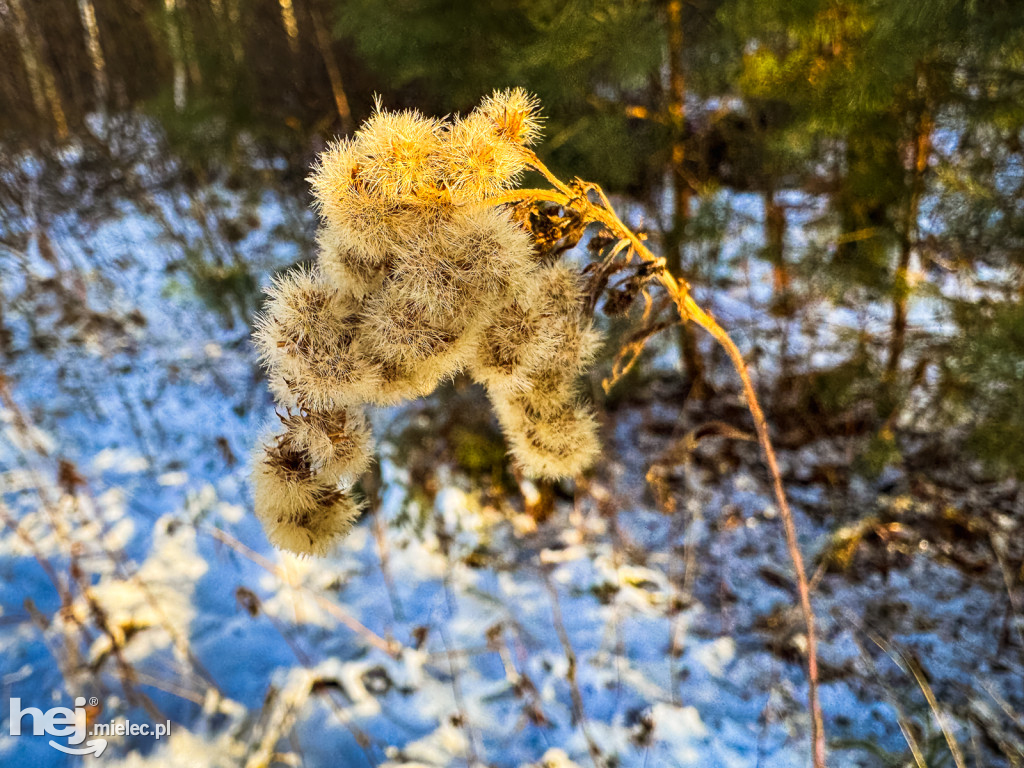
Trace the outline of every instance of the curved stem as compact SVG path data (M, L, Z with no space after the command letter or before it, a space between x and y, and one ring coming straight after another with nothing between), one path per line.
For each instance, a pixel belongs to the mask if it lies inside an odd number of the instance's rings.
M801 552L799 547L794 519L786 497L776 456L770 437L767 422L758 400L747 366L738 347L724 329L698 306L687 293L676 297L677 303L681 302L680 313L687 316L713 336L725 350L742 382L748 409L754 421L759 444L772 477L774 494L784 525L787 547L796 572L798 595L807 633L807 655L809 690L809 703L812 719L812 735L815 768L823 768L825 764L825 747L824 726L818 691L818 667L815 617L810 599L810 588Z
M635 233L623 223L600 188L591 184L584 185L584 190L596 192L600 200L600 206L573 194L573 190L555 177L534 154L530 152L529 163L555 186L558 190L514 190L488 200L490 204L531 201L549 201L565 206L578 205L582 200L585 215L607 227L618 237L627 241L642 260L662 267L657 278L674 301L682 319L692 321L711 335L724 349L741 380L748 409L754 421L759 444L772 479L774 496L783 522L788 552L796 572L798 597L807 635L808 696L812 725L813 763L816 768L825 768L825 742L824 723L819 696L816 621L810 598L810 587L798 541L795 522L786 497L776 455L770 437L768 426L742 353L732 339L716 320L699 306L689 293L689 286L664 268L666 260L656 256Z

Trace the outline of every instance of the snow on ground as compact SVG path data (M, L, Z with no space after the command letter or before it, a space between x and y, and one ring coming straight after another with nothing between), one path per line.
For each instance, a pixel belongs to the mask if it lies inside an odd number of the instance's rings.
M809 766L803 636L780 525L755 449L741 444L736 467L714 469L715 458L670 473L680 504L673 516L658 510L644 477L653 460L701 416L683 412L670 400L622 405L608 416L606 457L585 493L562 494L550 519L537 525L457 472L440 471L441 485L426 497L390 442L381 443L381 503L326 560L300 560L271 550L249 510L246 457L273 409L248 340L244 306L215 309L198 298L177 270L191 251L209 248L217 227L195 216L197 198L230 219L244 210L223 188L186 201L172 187L85 230L73 215L60 216L21 253L2 255L4 321L12 332L0 424L0 500L6 524L0 540L0 674L4 696L35 707L69 706L76 695L100 700L94 720L173 721L170 737L112 737L102 761L125 766L299 764L310 766ZM1012 622L1002 587L923 553L891 571L854 579L827 573L817 583L815 602L821 624L824 706L835 766L898 764L909 757L901 721L942 765L945 743L919 686L895 665L904 651L924 664L959 744L978 738L966 715L998 721L1023 709L1021 648L996 636ZM839 503L826 486L803 481L790 488L806 553L821 553L844 510L883 506L892 476L861 485ZM304 254L286 228L295 222L294 205L270 191L254 204L260 224L236 245L261 280ZM763 274L712 297L722 321L742 324L744 345L769 342L776 321L747 302L766 299ZM62 766L75 762L39 736L10 736L6 711L0 713L0 765ZM377 432L394 436L427 418L423 402L376 413ZM797 478L843 451L824 443L781 456ZM828 355L836 336L803 342ZM738 238L756 238L756 209ZM80 313L70 319L62 309L71 295ZM884 636L891 655L872 645L872 633ZM864 321L837 311L836 324Z

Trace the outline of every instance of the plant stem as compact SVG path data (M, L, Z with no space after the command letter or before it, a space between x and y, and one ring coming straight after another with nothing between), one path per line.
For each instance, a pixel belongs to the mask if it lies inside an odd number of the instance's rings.
M583 208L584 216L605 226L618 237L628 242L641 260L661 267L657 278L674 301L683 320L690 320L708 332L725 350L741 380L748 409L754 421L759 444L773 481L773 491L784 526L787 548L796 573L798 597L807 635L808 698L812 724L813 763L815 768L825 768L825 743L824 722L819 699L816 621L810 598L810 588L798 540L795 522L786 497L776 456L770 437L768 426L742 353L726 331L693 300L687 283L676 278L665 266L665 259L654 255L640 238L625 225L615 212L603 191L595 184L577 183L577 191L557 179L536 156L530 153L529 161L557 190L514 190L489 200L493 204L530 201L548 201L567 207ZM588 198L591 191L598 196L600 204L596 204Z

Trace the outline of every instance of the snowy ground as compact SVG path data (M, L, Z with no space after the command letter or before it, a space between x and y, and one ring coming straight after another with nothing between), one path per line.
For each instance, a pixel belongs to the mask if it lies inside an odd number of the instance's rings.
M399 438L419 434L424 452L453 450L447 438L427 439L445 408L475 409L481 395L458 384L427 401L376 413L382 483L379 501L327 560L298 560L271 550L249 510L246 456L273 408L248 341L245 304L203 302L182 275L191 253L242 254L260 281L304 254L293 233L313 230L297 204L272 191L245 202L221 187L186 196L171 184L86 227L74 214L4 224L26 231L26 248L0 252L0 299L9 337L3 367L0 457L0 673L4 696L38 708L70 706L76 695L100 700L89 721L172 722L170 738L113 737L100 760L111 766L305 765L310 766L809 766L802 628L781 528L754 445L711 437L659 475L669 493L659 501L644 478L653 463L696 425L739 412L739 402L723 393L717 414L678 408L670 369L640 397L607 409L605 457L585 489L560 488L552 514L539 523L523 509L538 491L502 496L490 480L441 464L426 481ZM956 765L943 727L968 765L1019 765L1024 693L1024 626L1006 588L1021 560L1022 495L1015 486L927 487L906 467L838 488L820 479L837 467L849 469L849 445L821 440L781 455L809 560L852 540L843 569L822 567L815 580L831 766L914 765L910 741L928 766ZM745 307L768 299L758 272L711 298L720 318L766 361L779 346L779 320ZM0 765L57 766L77 763L37 735L10 736L6 702L0 716ZM963 541L1001 557L1007 569L980 566L921 533L934 520L966 526ZM820 338L798 337L827 358L843 326L865 321L837 310ZM739 198L750 218L731 238L742 245L758 232L756 205ZM258 216L242 239L222 237L222 221Z

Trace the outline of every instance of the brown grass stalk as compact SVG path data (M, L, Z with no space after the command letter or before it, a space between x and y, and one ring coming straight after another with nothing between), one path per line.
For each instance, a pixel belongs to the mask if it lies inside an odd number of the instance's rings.
M544 176L554 189L526 189L512 190L490 200L491 204L533 202L551 202L581 213L585 221L601 224L620 240L628 243L630 249L641 260L658 267L657 279L674 302L682 320L693 322L711 335L727 354L741 381L746 403L755 425L759 445L772 479L773 492L784 526L787 548L796 573L799 601L807 635L808 698L812 724L813 765L817 768L825 768L825 743L824 722L819 699L816 620L810 598L810 587L798 542L795 521L786 497L776 455L770 437L768 426L745 361L737 345L712 316L702 309L690 295L689 286L665 268L665 260L652 252L640 237L622 222L604 192L595 184L576 180L569 186L555 176L536 155L528 151L530 165Z
M401 645L392 639L386 639L379 636L334 602L317 593L309 591L315 602L337 620L370 645L396 658L401 654ZM286 584L288 580L281 566L256 552L220 528L208 525L201 525L197 529L209 535L234 550Z

